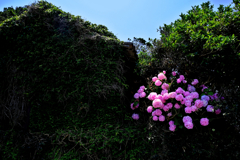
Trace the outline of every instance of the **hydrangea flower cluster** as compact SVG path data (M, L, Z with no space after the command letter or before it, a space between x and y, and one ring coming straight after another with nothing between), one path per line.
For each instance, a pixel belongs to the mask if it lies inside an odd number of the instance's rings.
M198 84L198 80L196 79L191 83L192 85L188 84L187 91L185 91L180 87L174 92L172 92L168 93L169 85L166 83L161 82L165 79L166 80L168 79L165 75L166 71L163 71L163 73L158 74L158 77L153 77L152 80L155 84L157 86L161 86L162 90L161 94L157 94L156 92L151 92L147 98L152 101L152 106L148 106L147 111L148 113L152 113L153 119L155 121L165 121L165 117L162 112L162 110L166 112L167 112L174 107L174 108L179 109L181 108L180 104L185 107L184 109L187 114L198 111L201 108L205 107L207 112L214 112L214 108L212 105L208 105L208 101L216 99L218 98L217 93L212 96L203 95L200 99L198 94L195 89L194 85ZM188 129L192 129L193 125L192 120L190 116L187 116L183 117L184 126ZM134 96L135 100L136 99L142 98L146 96L146 93L144 92L145 88L144 86L141 86L137 93ZM206 118L201 118L200 123L202 126L206 126L209 124L209 120ZM178 84L182 82L183 83L187 83L184 76L182 75L181 74L177 80ZM176 127L176 125L174 125L174 121L170 121L169 124L170 125L169 130L174 131ZM165 104L168 99L175 99L180 103L174 103L176 104L169 103ZM133 119L137 120L139 119L139 115L134 113L132 116ZM134 102L131 105L131 109L133 110L136 108L138 108L139 104L137 106L133 107ZM221 110L220 109L216 110L215 109L215 114L220 114ZM172 116L172 112L168 112L167 116ZM202 92L207 87L203 85L200 87L203 87ZM174 72L171 73L174 77L177 74ZM195 102L192 100L196 99ZM154 112L153 108L155 108Z

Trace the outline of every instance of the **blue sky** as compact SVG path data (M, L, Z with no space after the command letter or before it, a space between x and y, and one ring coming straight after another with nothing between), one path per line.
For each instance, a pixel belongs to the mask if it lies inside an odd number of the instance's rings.
M58 7L62 10L76 16L81 16L81 18L92 23L99 24L106 26L110 32L117 36L117 38L123 41L128 42L128 37L133 41L133 37L140 38L144 38L148 43L148 38L153 38L161 39L160 32L156 30L165 25L163 24L169 25L173 22L180 18L180 13L187 14L187 12L193 8L190 6L195 6L199 5L201 9L201 3L209 1L197 0L120 0L54 0L46 0L49 2ZM36 2L37 4L38 0L0 0L0 11L4 11L4 8L11 7L24 7L25 5L29 5ZM210 5L214 5L213 11L217 11L217 9L221 3L225 7L231 4L233 0L210 0ZM232 3L231 8L235 5Z

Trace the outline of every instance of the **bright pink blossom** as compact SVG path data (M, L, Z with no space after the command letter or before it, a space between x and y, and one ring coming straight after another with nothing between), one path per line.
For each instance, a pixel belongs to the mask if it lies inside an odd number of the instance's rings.
M184 126L188 129L192 129L193 127L193 123L191 122L188 122L184 123Z
M161 74L158 74L158 79L163 80L163 79L167 79L165 75L163 73L159 73Z
M183 119L183 123L190 122L192 122L192 118L189 116L184 116Z
M176 125L170 125L169 130L174 131L175 131L176 127Z
M180 78L179 78L182 82L185 78L184 75L180 75Z
M156 109L156 115L158 116L162 115L162 111L160 109Z
M174 125L174 121L172 119L170 122L169 120L169 125Z
M170 93L169 94L170 99L171 98L175 98L177 94L176 92L172 92Z
M191 92L188 91L184 92L184 94L185 98L187 96L191 94L189 93Z
M185 107L185 113L191 113L192 111L191 107Z
M162 87L163 91L164 89L168 90L169 86L167 83L163 83Z
M203 101L199 100L197 100L195 101L195 105L197 108L201 108L203 105Z
M160 116L159 117L159 121L163 121L161 122L165 121L165 117L162 115Z
M137 99L141 96L140 95L139 93L135 93L134 96L135 99Z
M155 99L157 95L157 93L155 92L151 92L147 98L150 100L153 100L151 101L155 100Z
M145 86L139 86L141 87L139 88L144 90L145 88Z
M167 89L163 89L161 92L161 95L165 95L163 94L168 93L168 90Z
M179 107L181 106L177 103L173 106L177 109L181 108Z
M152 80L154 82L159 79L157 77L153 77Z
M201 118L200 123L202 126L206 126L210 123L209 122L208 118Z
M173 71L172 74L174 76L176 76L176 72Z
M155 101L154 99L152 103L154 108L158 108L163 107L163 104L161 100L159 99L155 99Z
M185 103L186 106L189 107L191 106L191 102L193 101L189 100L186 100Z
M162 83L160 80L156 80L155 83L156 86L160 86Z
M177 83L181 83L181 79L177 79Z
M190 84L195 85L199 82L198 81L197 78L196 80L195 78L194 81Z
M143 92L141 93L140 94L140 98L143 98L147 95L145 94L147 93Z
M190 94L193 98L197 98L195 99L199 98L199 94L197 92L193 92Z
M183 95L181 94L178 95L174 98L178 101L181 101L183 99Z
M158 121L158 117L157 116L153 116L153 120L156 121Z
M156 110L152 112L152 115L153 117L156 116Z
M164 105L163 108L163 109L166 113L169 109L167 105Z
M176 93L181 94L183 94L184 90L180 87L178 87L178 90L177 88Z
M191 106L192 112L194 112L198 110L199 109L195 106Z
M153 109L153 107L152 106L148 106L147 111L149 113L151 113Z

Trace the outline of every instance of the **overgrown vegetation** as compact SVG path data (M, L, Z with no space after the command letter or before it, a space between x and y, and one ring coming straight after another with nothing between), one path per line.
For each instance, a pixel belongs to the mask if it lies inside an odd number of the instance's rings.
M217 12L213 12L208 2L202 4L202 10L197 6L188 12L188 15L181 14L181 19L170 25L165 25L161 30L162 40L155 40L151 43L147 42L148 50L142 50L135 72L145 78L146 82L150 85L152 77L165 70L168 78L171 74L173 69L184 75L189 79L197 79L214 90L218 90L221 95L226 99L227 103L221 106L223 115L205 127L198 125L192 130L184 129L173 132L169 131L167 122L154 122L144 108L152 104L147 99L140 99L140 104L137 110L141 113L138 121L133 120L130 105L126 106L119 102L120 94L111 91L111 100L101 101L97 95L74 102L74 97L69 94L69 99L58 104L50 102L59 102L59 96L61 92L54 91L54 87L48 89L50 97L46 101L45 92L41 92L34 97L29 128L30 132L27 132L20 127L13 128L14 124L9 124L9 119L1 117L0 130L0 158L5 159L76 159L163 159L167 160L174 159L239 159L239 112L238 108L240 92L236 86L239 86L239 78L236 74L240 68L238 49L239 43L237 29L239 25L239 1L233 0L237 12L232 13L232 8L220 6ZM71 41L68 37L69 33L77 35L76 29L89 34L88 30L103 36L110 37L116 40L115 36L107 31L105 26L95 26L72 17L70 22L65 19L61 10L46 2L40 2L36 5L15 11L11 9L0 14L0 27L12 22L19 22L10 13L28 17L24 23L30 22L32 15L35 19L41 15L51 17L46 13L52 9L56 19L52 25L48 20L48 27L56 29L60 36L47 43L54 44L58 41L67 43ZM1 62L1 76L7 75L4 71L8 69L9 63L13 63L13 55L8 63L2 57ZM4 106L6 97L2 94L1 104L2 113L9 109L10 103ZM23 94L27 93L32 94L27 90L36 91L32 87L22 83ZM91 83L83 83L77 86L79 90L74 87L64 87L75 92L80 92L81 85L90 85ZM79 65L94 59L96 55L83 57ZM63 48L55 51L57 56L49 57L49 63L61 56L60 52ZM85 45L89 44L86 48L94 46L96 39L86 41ZM30 36L35 34L33 27L25 27L27 31L20 33L31 32ZM53 85L55 77L50 77L44 81ZM68 61L61 70L66 72L70 70ZM86 72L92 71L97 63L93 63ZM11 37L18 40L17 34L11 33ZM16 68L24 70L16 61ZM39 55L33 50L29 50L34 56ZM79 53L77 49L73 49L70 53ZM148 140L147 136L153 136L155 140ZM74 75L69 73L61 78L72 76ZM15 93L11 98L23 95ZM90 53L96 48L83 51ZM143 39L139 38L135 40L145 43ZM4 43L15 43L13 39ZM32 74L25 81L33 79ZM87 96L94 92L94 86ZM74 81L73 77L64 81ZM73 25L81 26L74 30ZM100 95L105 91L102 86ZM42 78L35 78L38 83ZM15 119L15 124L22 121ZM151 57L147 56L147 52L151 53ZM83 73L75 73L83 77ZM92 84L99 82L97 78ZM23 52L29 49L23 47ZM42 77L46 72L40 72ZM2 91L7 89L2 85ZM75 81L80 81L77 76ZM0 38L4 34L0 32ZM96 45L102 46L102 42ZM6 80L1 84L7 84ZM49 65L45 64L47 70ZM44 38L39 35L39 39ZM15 88L10 88L14 92Z

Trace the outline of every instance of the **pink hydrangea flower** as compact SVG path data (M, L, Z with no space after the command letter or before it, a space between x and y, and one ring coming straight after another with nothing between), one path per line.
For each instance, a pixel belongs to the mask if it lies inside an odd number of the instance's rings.
M180 75L180 78L179 78L182 82L185 78L184 75Z
M153 109L153 107L152 106L148 106L147 111L149 113L151 113Z
M193 127L193 123L188 121L189 122L184 123L184 126L188 129L192 129Z
M170 110L173 106L173 104L171 103L167 103L167 106Z
M181 79L177 79L177 82L178 84L181 83Z
M134 120L138 120L139 119L139 115L134 113L132 116L132 117Z
M166 74L166 71L163 71L164 74Z
M160 116L159 117L159 121L163 121L161 122L165 121L165 117L162 115Z
M150 100L155 100L155 99L157 95L157 93L155 92L151 92L147 98Z
M163 73L159 73L161 74L158 74L158 79L163 80L163 79L167 79L165 75Z
M181 108L179 107L181 106L177 103L173 106L177 109Z
M201 118L200 123L202 126L206 126L210 123L209 122L208 118Z
M178 87L178 90L177 88L176 93L181 94L185 91L180 87Z
M169 86L167 83L163 83L162 88L164 90L168 90Z
M165 95L163 94L168 93L168 90L164 89L161 91L161 95Z
M181 94L178 95L174 98L178 101L182 101L183 97L183 95Z
M185 99L184 97L180 102L180 103L184 105L186 100Z
M176 125L170 125L169 130L174 131L175 131L176 127Z
M195 78L194 81L190 84L195 85L199 82L198 81L197 78L196 80Z
M153 77L152 80L154 82L159 79L157 77Z
M145 94L147 93L143 92L141 93L140 94L140 98L143 98L147 95Z
M191 94L187 96L186 95L185 99L188 100L192 101L193 99L192 95Z
M135 93L134 96L135 99L138 99L140 97L139 93Z
M195 106L191 106L192 112L194 112L198 110L199 109Z
M159 94L160 95L157 95L155 99L160 99L164 104L163 100L163 96Z
M153 116L153 120L156 121L158 121L158 117L157 116Z
M191 102L193 101L189 100L186 100L185 103L186 106L189 107L191 106Z
M168 92L167 94L166 92L163 96L163 100L168 100L169 98Z
M166 113L169 109L167 105L164 105L163 108L163 109Z
M158 116L162 115L162 111L160 109L156 109L156 115Z
M172 74L174 76L176 76L176 72L173 71Z
M193 92L190 94L193 98L197 98L195 99L199 98L199 94L197 92Z
M153 117L156 116L156 110L152 112L152 115Z
M192 118L189 116L184 116L183 119L183 123L190 122L192 122Z
M185 80L183 80L184 85L186 83L188 82Z
M157 86L159 86L163 83L159 80L156 80L155 85Z
M197 100L195 101L195 105L197 108L201 108L203 105L203 101L199 100Z
M141 87L139 88L144 90L145 88L145 86L139 86Z
M142 93L144 90L145 89L140 89L139 88L138 93Z
M220 114L222 112L220 111L222 110L219 109L215 110L216 115L217 114Z
M188 91L184 92L184 96L187 97L187 96L191 94L189 93L191 92Z
M192 108L190 107L185 107L185 113L189 113L189 115L192 111Z
M177 94L176 92L172 92L170 93L169 94L170 99L171 98L175 98Z
M170 122L169 120L169 125L174 125L174 121L172 119Z
M172 116L172 113L171 112L167 114L168 117Z
M152 103L154 108L158 108L163 107L163 104L161 100L159 99L155 99L155 101L154 99Z

